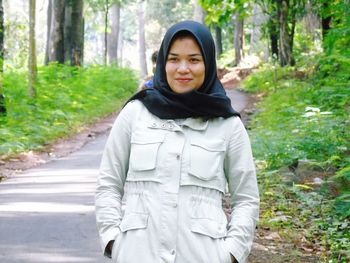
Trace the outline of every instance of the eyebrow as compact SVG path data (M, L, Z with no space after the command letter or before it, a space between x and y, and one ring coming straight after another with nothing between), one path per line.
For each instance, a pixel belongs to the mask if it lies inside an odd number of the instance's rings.
M195 56L203 56L199 53L195 53L194 54L190 54L188 55L192 57ZM179 54L170 52L169 53L168 55L177 56L179 56Z

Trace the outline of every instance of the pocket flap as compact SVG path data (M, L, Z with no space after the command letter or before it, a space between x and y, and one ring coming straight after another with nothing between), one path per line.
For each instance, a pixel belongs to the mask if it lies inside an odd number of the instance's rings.
M148 224L148 219L149 215L148 214L136 213L132 213L130 214L126 214L122 220L121 224L119 226L122 232L125 232L129 230L146 228Z
M191 140L191 145L192 145L203 148L204 149L208 151L213 151L218 152L216 151L222 152L220 151L225 151L225 145L224 140L204 140L206 141L196 138L195 138Z
M211 237L215 239L222 238L226 236L226 227L225 223L220 223L210 219L206 218L192 218L191 221L191 231L200 234L205 235Z
M163 142L165 137L164 134L157 133L153 132L137 132L132 136L131 141L131 143L136 144L143 144L141 145L148 144L161 143Z

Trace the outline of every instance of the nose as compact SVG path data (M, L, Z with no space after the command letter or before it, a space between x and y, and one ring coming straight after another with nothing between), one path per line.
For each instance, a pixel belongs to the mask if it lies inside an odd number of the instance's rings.
M187 62L185 61L181 61L178 66L177 71L180 73L187 73L189 71L189 67Z

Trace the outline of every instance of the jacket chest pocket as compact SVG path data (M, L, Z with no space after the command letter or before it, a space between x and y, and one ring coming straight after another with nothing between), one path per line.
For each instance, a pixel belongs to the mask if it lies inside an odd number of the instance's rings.
M196 140L192 140L190 147L190 162L189 173L199 179L205 181L209 181L215 179L223 175L223 165L225 149L225 144L223 140L210 140L206 141Z
M155 177L155 171L157 164L159 153L159 149L164 140L164 135L148 132L146 133L139 133L134 136L131 141L131 149L129 163L129 174L127 179L131 179L140 178L144 177L145 179L149 177Z

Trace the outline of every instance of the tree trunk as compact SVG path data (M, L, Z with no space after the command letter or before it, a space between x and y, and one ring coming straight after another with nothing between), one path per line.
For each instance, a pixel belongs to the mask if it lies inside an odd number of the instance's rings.
M50 37L51 35L49 49L50 50L49 55L49 61L56 61L60 63L64 63L64 30L65 0L53 0L52 7L53 8L52 13L53 14L51 28Z
M119 42L118 46L119 50L119 57L118 55L119 61L119 65L122 66L123 66L123 61L124 57L123 57L124 41L122 35L122 31L123 29L122 28L120 29Z
M71 24L71 42L69 56L70 62L72 66L81 66L83 62L83 55L84 35L84 31L83 8L83 0L74 0L76 1L72 1Z
M112 64L118 64L118 43L119 39L120 23L120 2L113 4L111 8L111 20L112 24L111 28L111 32L109 35L108 48L108 52L109 62Z
M69 0L65 0L64 7L64 28L63 32L64 44L64 63L66 64L70 64L72 44L72 25L73 27L72 20L72 8L73 2L76 2L76 0L74 1Z
M330 16L326 17L323 18L323 16L321 22L322 24L322 38L324 42L326 36L328 32L331 28L331 25L332 17Z
M290 65L294 65L294 60L292 52L292 45L291 36L289 33L288 24L289 4L289 0L277 0L277 7L279 20L280 46L279 53L280 65L283 66Z
M144 1L141 1L139 4L138 15L139 43L139 56L141 73L141 77L144 78L147 76L147 72L146 53L146 49L145 34L145 30L144 25L145 27L144 10Z
M200 6L199 1L200 0L194 0L193 4L194 14L193 13L194 17L194 21L196 21L200 23L205 24L205 15L202 7Z
M238 11L235 15L235 36L234 40L235 54L235 64L238 65L241 61L244 56L243 46L244 42L244 33L243 29L244 27L244 23L243 19L240 15Z
M280 57L279 56L278 43L278 35L274 32L270 32L271 51L272 56L276 58Z
M218 60L223 51L222 40L222 31L221 27L220 27L217 25L215 25L215 35L216 51L216 57Z
M279 34L279 19L277 10L275 10L269 15L268 19L267 28L267 33L269 37L269 42L271 54L272 57L276 59L279 58L279 50L278 46Z
M250 51L249 49L250 54L254 53L259 51L261 47L261 38L263 30L263 25L266 24L268 18L262 11L262 10L258 4L253 4L253 15L251 18L253 26L250 42Z
M4 13L3 4L2 0L0 0L0 117L6 115L6 109L4 92L3 87L3 72L4 52Z
M308 35L310 36L312 41L314 41L320 39L318 36L318 31L320 31L321 27L321 18L313 11L313 7L311 3L307 1L306 6L306 14L303 19L303 26ZM309 47L307 47L307 50L309 50Z
M47 18L47 37L46 42L45 59L45 65L48 65L49 61L50 45L51 34L52 16L52 1L54 0L50 0L48 1Z
M109 1L107 0L105 0L105 16L104 27L105 25L104 34L104 65L107 65L107 61L108 43L108 25Z
M36 90L35 86L37 81L37 68L36 55L36 51L35 26L35 22L36 4L36 0L30 0L29 3L29 57L28 61L29 77L29 87L28 85L29 90L29 94L32 98L36 97Z

